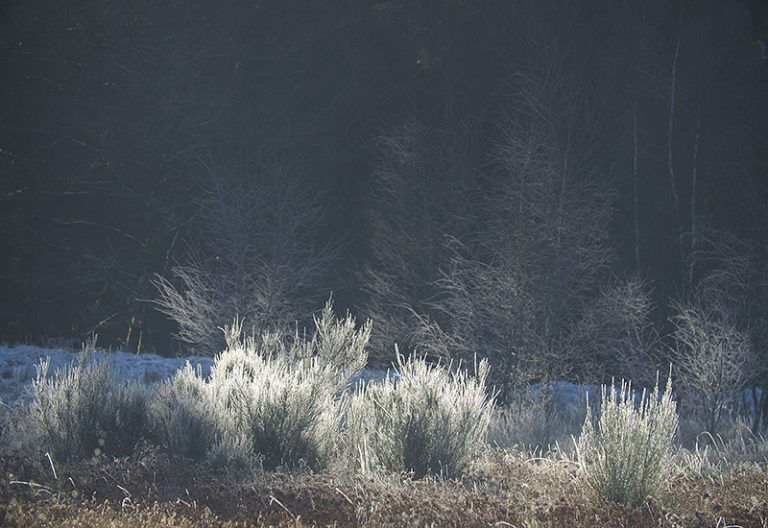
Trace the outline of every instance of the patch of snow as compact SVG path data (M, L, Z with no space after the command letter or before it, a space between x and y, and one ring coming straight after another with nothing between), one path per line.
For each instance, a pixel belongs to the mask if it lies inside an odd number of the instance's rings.
M50 358L49 372L79 363L79 351L68 348L44 348L27 345L10 346L0 344L0 400L8 405L24 397L36 376L36 367L44 358ZM119 351L98 351L93 354L97 360L109 359L112 363L116 376L122 380L134 380L149 384L155 383L169 378L188 362L195 368L200 368L203 376L208 376L213 362L212 358L198 357L165 357L153 354L137 354ZM577 414L585 410L587 398L591 405L596 405L600 398L600 387L596 385L580 385L563 381L557 381L545 386L535 384L531 386L532 395L538 395L543 390L549 390L555 405L561 412ZM352 380L350 387L355 387L361 384L381 382L388 376L398 379L397 372L374 369L366 369ZM745 389L737 400L741 408L749 413L754 411L754 404L751 389ZM761 394L759 388L756 395L760 398Z
M366 385L369 383L380 383L385 381L389 377L396 380L400 376L393 370L388 371L377 369L365 369L351 380L349 387L356 388L360 385Z
M535 384L531 385L531 391L534 396L540 395L543 391L547 391L552 400L555 407L567 413L573 413L577 414L583 411L586 407L587 401L592 405L600 400L600 387L596 385L581 385L564 381L556 381L546 385Z
M8 405L26 396L32 382L36 377L36 366L47 357L50 361L49 373L79 363L80 351L68 348L43 348L27 345L9 346L0 344L0 399ZM93 358L99 361L107 359L112 363L115 374L119 380L132 380L150 384L168 379L188 362L195 368L200 368L203 376L208 378L214 359L203 357L165 357L153 354L137 354L119 351L96 351ZM373 369L364 371L353 379L350 386L354 387L361 383L382 382L387 377L387 371ZM393 371L390 376L397 376Z
M39 347L27 345L12 346L0 345L0 399L6 403L14 402L24 395L36 376L36 366L47 357L50 361L49 373L53 373L57 369L79 364L79 351L62 348L43 349ZM199 364L204 376L208 375L213 362L211 358L191 357L180 357L170 358L152 354L136 354L119 351L96 351L93 356L97 360L108 359L112 363L116 377L122 380L134 380L149 384L169 378L188 361L196 368Z

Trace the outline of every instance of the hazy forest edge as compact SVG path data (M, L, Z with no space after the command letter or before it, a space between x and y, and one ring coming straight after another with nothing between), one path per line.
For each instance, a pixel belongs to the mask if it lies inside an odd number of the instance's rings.
M217 330L238 315L261 331L284 325L311 325L312 314L333 292L336 304L376 323L371 356L388 366L395 341L406 355L419 346L470 350L487 331L490 347L580 350L604 314L625 288L638 299L621 317L649 316L654 332L667 335L674 302L690 302L701 282L736 257L749 294L733 318L755 338L765 263L765 70L761 52L766 23L758 1L654 2L439 2L432 6L336 0L328 5L258 2L217 10L202 1L183 6L62 4L55 9L9 4L0 18L4 63L0 160L4 175L0 195L0 281L0 337L11 342L80 342L96 331L106 346L171 354L202 346L214 355L223 345ZM510 298L506 318L520 320L506 337L493 328L508 323L489 313L469 322L466 296ZM177 295L205 304L198 314L175 312L176 322L156 310L157 283L163 284L161 300ZM645 285L645 301L636 296L636 279ZM615 330L597 348L612 346Z
M758 0L582 0L441 0L407 3L366 0L236 2L218 7L200 0L178 3L64 1L51 7L11 1L0 8L0 344L0 385L10 384L22 370L10 360L15 345L81 349L65 367L36 359L32 378L0 406L0 499L36 506L42 494L70 504L57 471L120 467L138 475L152 463L247 482L333 487L327 504L352 508L350 526L381 513L355 503L348 490L418 490L492 504L483 513L530 528L560 526L548 516L609 512L661 526L725 526L730 518L768 528L768 148L768 8ZM110 359L120 355L206 358L138 381L121 376ZM578 508L567 501L515 486L527 480L578 497ZM298 519L271 491L264 510ZM532 514L524 519L503 509L519 495Z

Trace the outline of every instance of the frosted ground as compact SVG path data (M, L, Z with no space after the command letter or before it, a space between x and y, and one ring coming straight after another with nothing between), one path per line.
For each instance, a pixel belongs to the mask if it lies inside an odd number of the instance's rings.
M57 369L79 363L79 350L60 348L44 348L28 345L11 346L0 343L0 398L5 404L10 404L24 397L36 375L36 365L46 358L50 358L49 372L53 373ZM147 384L153 384L169 378L188 362L195 368L200 368L203 375L208 376L213 362L212 358L191 356L185 357L165 357L154 354L137 354L120 351L96 351L93 356L98 360L108 358L113 365L115 374L119 379L140 381ZM374 370L365 370L356 380L368 381L381 379L386 375L386 371Z
M29 345L14 345L0 344L0 400L9 405L25 397L36 374L36 365L45 358L50 358L49 372L79 362L79 350L64 348L45 348ZM183 357L165 357L154 354L138 354L120 351L96 351L95 355L96 359L108 358L114 367L115 375L120 379L140 381L147 384L153 384L169 378L188 362L195 368L200 368L203 375L208 376L213 362L212 358L191 356ZM598 401L598 387L593 385L580 385L559 381L551 386L553 401L561 416L576 417L582 414L588 394L590 401ZM359 381L366 382L380 380L386 376L386 372L381 370L366 370L352 382ZM739 403L742 408L753 409L751 391L745 390ZM535 385L532 390L538 390Z
M64 348L45 348L29 345L11 345L0 344L0 397L7 405L25 395L36 374L36 367L44 358L50 358L49 372L79 362L79 350ZM137 354L120 351L98 351L93 354L97 360L108 358L114 367L115 375L120 379L141 381L147 384L152 384L170 378L174 372L189 362L195 368L199 367L204 377L209 374L213 362L212 358L191 356L183 357L165 357L154 354ZM590 392L590 398L597 392L595 386L582 386L558 381L552 388L559 406L567 408L578 405L584 401L586 392ZM366 370L354 380L366 382L380 380L386 376L386 371L378 370Z

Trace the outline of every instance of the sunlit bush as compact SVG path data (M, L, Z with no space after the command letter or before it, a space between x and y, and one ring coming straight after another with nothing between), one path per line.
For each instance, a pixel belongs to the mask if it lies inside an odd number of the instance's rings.
M579 440L579 453L580 463L589 484L599 498L623 504L629 507L640 506L648 497L657 495L671 469L671 450L678 423L676 404L672 398L671 375L665 389L661 391L658 383L649 395L644 389L640 395L633 391L630 384L622 381L619 387L602 385L602 402L600 416L595 420L589 408Z
M111 363L105 359L98 361L94 358L91 350L87 349L81 354L79 364L56 370L51 376L49 372L49 360L43 360L37 367L37 376L33 383L33 399L29 405L30 423L25 427L35 445L61 459L89 457L103 453L115 456L130 455L144 433L147 413L148 395L147 389L133 382L117 381L114 376Z
M215 425L210 387L199 370L195 370L188 364L180 370L169 380L164 382L157 391L150 409L153 440L172 454L197 460L203 459L215 440Z
M217 449L220 457L229 457L222 450L235 448L236 458L241 458L240 451L244 447L262 458L265 466L270 469L282 464L294 464L302 460L314 463L324 458L328 451L335 427L332 409L334 387L331 382L332 376L314 360L302 360L292 365L282 356L270 356L267 351L255 348L252 343L243 343L236 346L232 346L218 357L211 372L211 393L214 402L216 424L220 437Z
M370 384L359 389L350 400L347 415L347 428L349 443L355 454L361 471L368 472L383 469L390 471L412 471L416 478L430 474L459 475L473 456L481 449L484 443L493 407L492 399L486 394L487 362L478 364L476 377L472 377L462 370L451 371L443 367L429 364L423 359L410 359L406 361L399 357L396 374L391 374L381 383Z
M209 380L187 366L160 390L154 409L155 423L165 446L172 452L197 459L207 455L216 464L239 464L260 461L266 469L305 463L312 467L324 466L330 455L337 435L340 411L335 398L365 364L370 324L357 328L351 315L338 321L329 302L320 317L315 319L315 333L310 340L297 335L290 341L271 334L243 337L240 322L226 329L227 349L215 358Z

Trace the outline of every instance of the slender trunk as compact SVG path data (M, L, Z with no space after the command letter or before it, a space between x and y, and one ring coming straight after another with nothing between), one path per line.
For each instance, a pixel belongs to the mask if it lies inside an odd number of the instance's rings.
M635 267L636 273L640 274L640 234L639 211L639 185L638 162L638 97L636 93L635 98L633 116L633 195L634 217L634 251Z
M752 430L753 434L757 435L764 434L768 428L768 387L763 386L761 387L752 387L752 396L755 407L755 411ZM760 393L758 396L758 390Z
M564 204L567 187L567 178L569 167L569 158L571 135L571 127L569 123L567 132L566 143L563 158L562 169L560 183L558 208L557 233L557 242L556 246L559 255L562 249L562 237L564 230Z
M668 146L667 157L668 171L673 202L673 208L675 215L679 215L679 203L678 192L673 160L673 144L675 117L675 109L677 85L676 80L677 65L681 41L680 34L678 34L671 70L670 98L668 122Z
M697 60L698 66L697 99L697 107L695 137L693 146L692 161L692 172L690 204L690 221L691 227L689 251L688 276L688 285L689 291L693 291L694 285L694 277L696 261L696 255L695 253L698 235L697 214L698 161L699 148L701 135L701 105L702 101L701 82L701 65L700 32L697 41Z
M681 281L683 288L687 285L687 262L686 255L687 249L683 244L683 221L680 209L678 182L674 164L674 143L677 88L677 68L680 51L682 34L681 27L682 23L683 5L681 0L680 5L680 12L677 35L673 58L671 67L667 146L667 166L671 189L673 212L673 221L676 225L677 233L676 247L679 263L675 265L677 281Z

